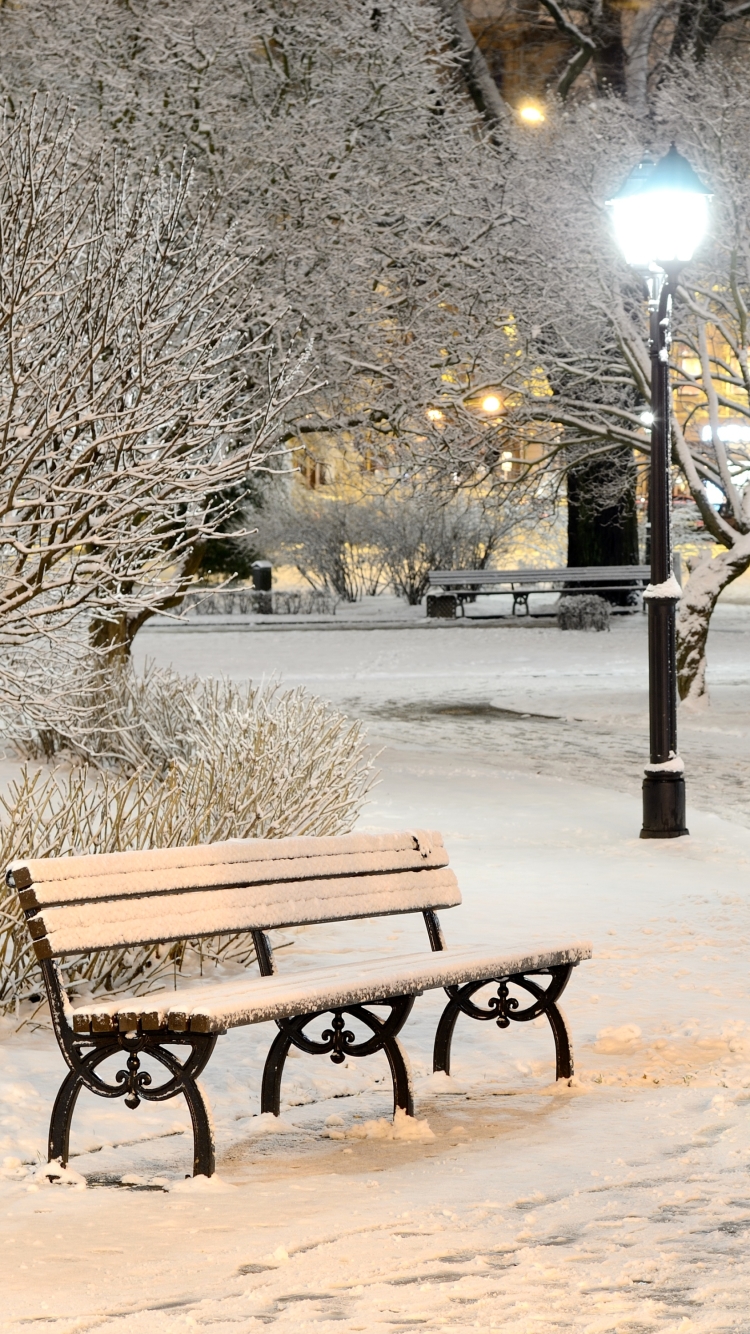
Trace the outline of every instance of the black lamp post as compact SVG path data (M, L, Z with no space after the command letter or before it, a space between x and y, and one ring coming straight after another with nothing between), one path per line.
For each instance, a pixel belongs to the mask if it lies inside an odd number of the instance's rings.
M627 261L644 274L649 301L652 411L650 478L651 581L644 595L648 608L650 759L644 774L642 838L671 838L686 835L684 765L678 753L676 719L677 694L675 611L682 592L672 570L671 530L670 421L671 400L668 362L672 300L680 267L690 260L707 227L710 193L674 145L658 163L640 163L611 202L615 233Z

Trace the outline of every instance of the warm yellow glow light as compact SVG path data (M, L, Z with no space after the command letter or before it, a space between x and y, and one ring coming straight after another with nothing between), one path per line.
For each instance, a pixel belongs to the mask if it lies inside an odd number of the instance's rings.
M481 406L484 412L491 414L496 413L500 410L500 401L496 396L490 395L483 399Z
M522 120L529 124L540 124L544 122L545 118L544 114L538 106L531 104L527 104L519 109L519 113Z
M436 408L432 408L427 410L426 414L429 420L437 422L443 420L443 415L442 411Z

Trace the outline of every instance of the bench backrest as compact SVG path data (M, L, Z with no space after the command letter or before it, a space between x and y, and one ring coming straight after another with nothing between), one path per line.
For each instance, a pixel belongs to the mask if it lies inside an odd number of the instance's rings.
M565 567L553 568L530 568L499 570L445 570L429 571L428 584L446 587L450 585L561 582L587 582L604 583L611 580L649 580L651 567L643 565L630 566Z
M462 898L439 833L410 831L383 835L353 834L326 838L248 839L182 848L28 860L13 863L7 873L8 884L17 890L38 959L45 960L71 953L270 928L429 910L459 905Z

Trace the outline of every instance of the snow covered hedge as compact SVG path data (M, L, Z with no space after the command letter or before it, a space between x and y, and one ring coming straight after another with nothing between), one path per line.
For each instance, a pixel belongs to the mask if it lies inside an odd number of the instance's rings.
M53 723L42 735L32 716L28 721L26 752L86 756L89 762L53 771L28 764L0 801L0 859L4 868L14 858L175 846L232 838L338 834L352 827L374 778L362 728L308 692L181 677L170 670L152 670L139 679L128 666L114 673L107 689L92 682L70 703L67 725L59 701ZM200 962L249 961L254 953L246 938L225 938L200 943L104 952L85 961L68 960L66 974L78 990L146 989L199 954ZM7 1010L38 989L39 980L14 892L0 888L0 1009Z

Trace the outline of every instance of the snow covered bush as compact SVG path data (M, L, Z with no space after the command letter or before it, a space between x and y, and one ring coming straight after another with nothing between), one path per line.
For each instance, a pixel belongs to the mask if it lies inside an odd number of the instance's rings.
M381 551L384 566L393 589L411 605L419 604L427 591L429 570L453 568L484 569L511 535L523 527L528 509L502 506L493 495L473 494L454 489L446 495L444 489L433 490L408 479L392 489L375 504L372 527L373 541Z
M110 691L90 685L71 701L67 724L59 705L53 727L42 735L35 717L28 718L26 744L40 755L63 751L91 762L71 769L52 772L26 764L20 777L0 799L0 866L18 858L175 846L241 837L337 834L351 829L373 780L361 726L301 689L290 690L180 677L170 670L152 670L141 679L124 667L113 674ZM183 942L164 951L154 947L124 951L106 951L83 963L71 962L67 978L92 990L153 985L155 978L181 966L190 948ZM0 1007L7 1008L36 987L35 967L14 891L0 890ZM194 945L202 960L251 958L247 941L225 938Z
M597 595L586 594L561 597L557 609L557 625L562 630L591 630L602 631L610 629L610 605L605 599Z
M265 553L276 562L293 565L314 590L335 594L345 602L355 602L364 596L376 594L384 581L384 563L382 554L373 542L373 512L367 501L321 496L316 492L307 492L301 487L279 487L268 496L263 510L247 520L258 532L251 540L261 544Z

